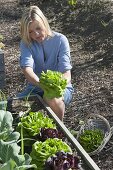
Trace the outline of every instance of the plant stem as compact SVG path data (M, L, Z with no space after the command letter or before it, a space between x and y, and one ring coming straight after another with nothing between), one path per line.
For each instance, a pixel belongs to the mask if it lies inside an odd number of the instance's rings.
M24 146L23 133L23 126L21 126L21 154L24 155Z

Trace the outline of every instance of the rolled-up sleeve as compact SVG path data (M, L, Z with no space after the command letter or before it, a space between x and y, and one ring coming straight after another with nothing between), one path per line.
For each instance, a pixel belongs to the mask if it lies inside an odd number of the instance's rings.
M34 60L31 52L29 48L28 46L27 48L27 44L26 46L21 40L20 47L20 64L21 68L28 67L29 67L33 68L34 64Z
M71 69L72 69L71 60L70 52L70 48L68 40L66 36L62 35L60 38L59 54L58 57L58 70L63 73Z

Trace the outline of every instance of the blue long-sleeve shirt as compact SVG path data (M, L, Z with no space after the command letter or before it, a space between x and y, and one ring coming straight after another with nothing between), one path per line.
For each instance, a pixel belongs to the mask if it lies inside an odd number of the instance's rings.
M29 67L33 68L34 71L39 78L42 71L52 70L55 71L59 71L63 73L67 71L72 69L72 67L70 61L70 49L68 39L62 34L57 32L53 32L53 36L47 39L46 39L41 43L34 41L29 45L29 47L22 41L21 40L20 46L20 50L21 54L20 59L20 65L22 68L26 67L30 66ZM71 82L68 86L68 87L72 87ZM29 84L29 86L32 86L32 84Z

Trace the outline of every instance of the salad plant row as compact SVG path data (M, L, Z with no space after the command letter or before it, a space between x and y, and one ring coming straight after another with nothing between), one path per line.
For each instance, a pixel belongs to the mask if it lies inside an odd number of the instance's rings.
M0 154L0 169L3 170L9 169L10 170L22 170L32 168L32 169L41 170L60 170L79 169L80 158L75 154L73 154L73 152L70 146L65 142L65 138L62 132L57 127L53 120L43 113L41 112L29 112L29 114L22 117L21 118L15 130L13 127L13 118L11 113L7 111L0 110L0 149L1 147ZM24 146L30 147L30 153L24 153ZM21 142L21 147L19 146L20 144Z
M29 114L28 115L21 118L19 123L18 126L19 129L23 128L23 138L30 138L36 140L34 141L36 142L32 143L32 147L30 155L32 159L32 164L34 164L39 168L36 170L45 170L49 168L53 170L62 170L67 170L71 168L78 168L79 158L76 156L74 156L73 155L71 147L64 141L63 140L65 139L61 130L58 130L56 124L52 121L54 120L48 117L48 116L41 112L29 112ZM60 160L57 158L59 166L56 167L56 164L54 164L54 160L52 158L51 161L50 161L47 160L54 156L58 158L57 153L61 153L64 152L65 154L65 159L60 157ZM31 144L27 139L27 143L25 140L24 144L27 145L31 145ZM73 156L71 157L70 159L66 158L68 157L67 153L68 153Z

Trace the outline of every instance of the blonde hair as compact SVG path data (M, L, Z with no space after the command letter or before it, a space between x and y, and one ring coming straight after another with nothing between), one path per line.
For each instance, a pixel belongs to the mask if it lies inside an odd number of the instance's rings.
M20 31L21 37L24 42L29 45L31 42L31 40L29 34L29 25L31 21L32 23L32 19L33 21L34 19L38 21L39 19L40 18L43 22L46 29L47 36L50 37L52 36L52 32L51 30L48 22L47 19L42 12L37 6L31 6L29 10L26 11L23 15L21 19L20 26Z

